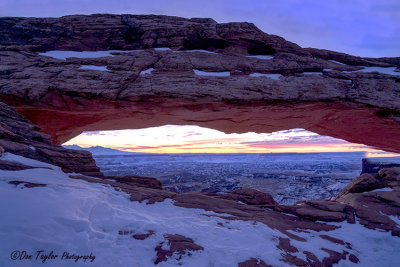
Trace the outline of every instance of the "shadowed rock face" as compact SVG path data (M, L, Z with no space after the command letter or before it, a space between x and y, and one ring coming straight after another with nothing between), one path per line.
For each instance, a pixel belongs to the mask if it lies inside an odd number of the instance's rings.
M362 161L362 169L361 174L366 173L374 174L378 173L381 169L385 168L389 168L400 167L400 161L396 163L391 160L385 162L385 160L381 158L364 158Z
M364 67L397 68L400 64L399 58L362 58L326 50L304 49L280 37L263 33L251 23L230 23L218 24L210 19L188 19L163 16L94 15L90 16L70 16L59 18L0 18L0 100L11 105L51 136L53 143L60 144L78 135L83 131L96 130L132 129L169 124L194 124L229 132L269 132L299 127L352 142L365 144L389 151L400 152L400 137L400 73L365 72ZM136 50L129 52L117 52L110 56L98 58L68 58L64 60L41 55L37 53L52 50L94 51L111 49L118 50ZM107 66L107 71L81 69L81 65ZM270 58L254 57L254 55L270 55ZM166 47L171 49L152 49Z
M95 176L103 176L96 164L90 152L67 149L61 146L52 144L49 136L43 133L39 132L40 128L32 123L14 110L0 101L0 156L6 152L52 164L61 167L64 172L75 172ZM29 166L5 160L0 160L0 169L14 171L35 168Z

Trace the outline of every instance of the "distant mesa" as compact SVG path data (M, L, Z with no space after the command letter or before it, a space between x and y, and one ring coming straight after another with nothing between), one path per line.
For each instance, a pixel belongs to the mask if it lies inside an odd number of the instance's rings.
M361 174L365 173L376 174L382 169L387 168L389 168L400 167L400 157L377 157L373 158L366 158L362 159L362 170Z
M64 145L63 147L65 148L77 150L83 150L91 152L92 154L96 156L103 155L129 155L136 154L139 152L131 152L123 151L115 149L108 148L100 146L94 146L86 148L78 146L79 145ZM139 154L143 154L145 153L141 153Z

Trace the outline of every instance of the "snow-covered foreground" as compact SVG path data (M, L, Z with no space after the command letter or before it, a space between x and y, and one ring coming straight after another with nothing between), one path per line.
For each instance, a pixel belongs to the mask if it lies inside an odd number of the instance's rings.
M253 257L261 259L272 266L287 266L281 260L283 251L277 248L278 238L287 236L263 224L234 220L229 221L215 216L215 213L197 209L190 209L174 206L171 200L150 205L130 201L128 194L116 190L108 185L90 183L80 180L71 179L57 167L11 154L6 152L0 159L16 162L32 166L45 167L18 171L8 171L0 170L0 211L2 215L0 222L0 266L153 266L156 255L155 247L165 241L164 234L177 234L190 238L205 250L191 251L191 256L185 255L178 262L177 255L157 265L162 266L174 266L180 263L184 266L234 266ZM330 255L319 248L325 248L342 252L344 247L321 238L319 235L324 234L352 243L352 253L360 259L360 266L396 266L400 261L400 238L391 236L389 233L367 229L358 224L341 223L339 229L328 232L292 232L307 239L308 242L290 241L300 251L292 254L306 260L303 251L310 251L320 259ZM143 234L149 231L154 231L153 235L143 240L137 240L128 235L120 235L120 230L136 234ZM52 252L59 258L46 260L46 265L42 265L42 259L36 260L37 251L42 251L40 255ZM47 185L30 188L20 185L8 184L12 181L24 181ZM84 262L84 258L60 259L64 252L81 256L92 255ZM24 250L32 255L32 259L10 260ZM354 264L346 260L338 266L350 266Z

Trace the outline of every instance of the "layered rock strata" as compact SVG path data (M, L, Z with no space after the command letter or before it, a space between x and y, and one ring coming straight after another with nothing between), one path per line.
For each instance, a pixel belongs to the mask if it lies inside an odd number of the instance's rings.
M49 134L54 142L60 144L85 131L141 128L166 124L192 124L221 130L225 132L269 132L292 128L303 128L323 135L327 135L396 152L400 151L400 139L392 137L400 135L399 110L400 75L398 58L362 58L326 50L304 49L277 36L264 33L250 23L227 23L219 24L210 19L189 19L161 16L107 15L69 16L58 18L0 18L0 99L11 105ZM118 50L99 57L75 55L59 59L39 53L52 50L85 51Z

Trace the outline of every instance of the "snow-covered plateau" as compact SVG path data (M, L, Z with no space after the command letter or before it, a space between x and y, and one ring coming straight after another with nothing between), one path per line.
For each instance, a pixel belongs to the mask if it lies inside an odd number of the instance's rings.
M289 231L285 233L259 222L227 219L229 215L192 208L176 207L171 199L151 204L130 201L129 195L108 185L88 182L80 179L72 179L58 167L5 152L0 159L30 166L37 168L14 171L0 170L0 209L2 216L0 223L0 266L152 266L157 262L158 266L235 266L252 258L258 262L262 261L273 266L286 266L290 263L283 260L291 255L307 261L307 254L311 253L322 262L323 258L330 256L335 253L344 253L343 259L336 266L398 266L400 259L400 238L393 236L388 232L368 229L358 223L328 223L338 228L330 231ZM174 251L171 236L186 238L192 247L183 251L178 249L170 255L166 251ZM289 239L289 249L282 249L285 239ZM358 265L350 260L359 259ZM328 234L331 238L322 238ZM52 257L44 258L51 253Z

